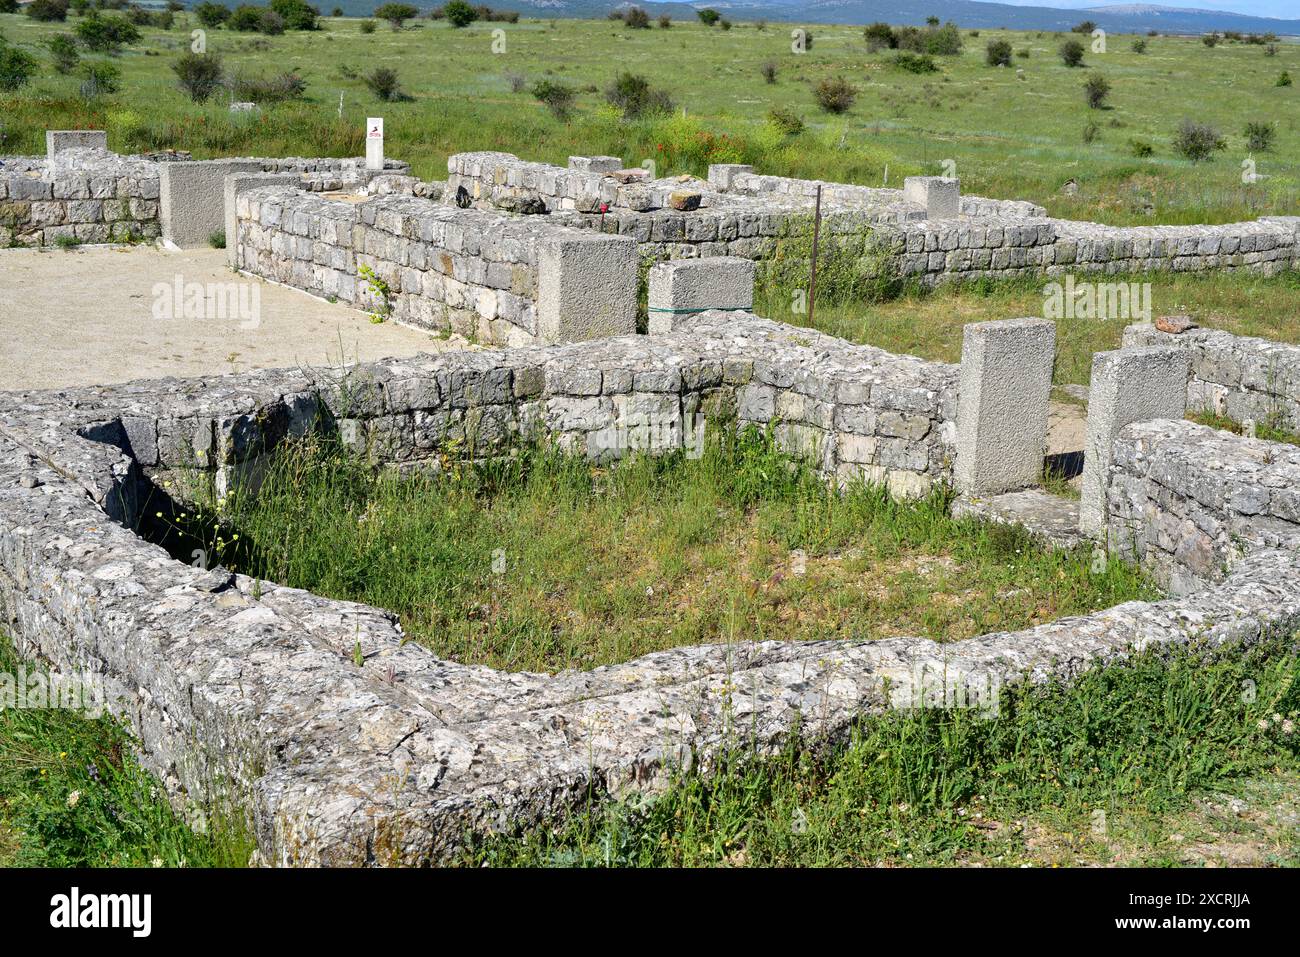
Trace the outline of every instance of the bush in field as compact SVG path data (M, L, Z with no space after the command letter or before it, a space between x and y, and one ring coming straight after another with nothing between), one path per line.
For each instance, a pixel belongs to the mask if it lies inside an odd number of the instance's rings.
M881 21L867 25L864 29L864 38L870 47L875 49L886 48L897 49L898 41L891 26Z
M1090 108L1099 109L1103 107L1111 89L1110 83L1100 74L1093 74L1087 80L1084 85L1086 100Z
M375 96L384 101L394 102L406 99L406 95L401 91L399 77L394 69L386 67L378 67L363 78L367 86Z
M444 17L456 28L463 28L468 26L479 18L479 14L477 10L464 0L451 0L442 8Z
M1005 39L990 40L986 47L986 62L989 66L998 67L1010 66L1013 52L1011 44Z
M262 12L259 21L259 32L271 36L278 36L283 34L286 30L284 19L279 14L272 10L268 9Z
M650 29L650 19L648 13L641 7L634 6L626 9L623 14L622 19L625 25L630 28L637 29Z
M1202 43L1208 48L1213 48L1217 46L1219 42L1219 36L1215 33L1202 35Z
M1140 38L1133 41L1131 48L1136 54L1146 54L1148 46L1146 40Z
M924 29L913 27L900 27L893 31L897 48L923 54L952 56L960 54L962 50L962 41L960 32L954 24L948 23L941 26L932 23Z
M306 82L301 75L293 70L265 77L236 75L227 82L233 97L238 101L261 103L273 103L302 98L306 89Z
M50 51L55 70L61 74L68 74L74 71L80 60L79 52L75 39L69 34L60 33L55 35L48 40L46 44Z
M244 32L258 32L261 28L262 18L265 8L248 4L242 4L232 11L226 21L226 25L228 29Z
M894 67L915 74L939 73L939 67L931 56L924 54L919 54L908 51L903 51L894 55L890 61Z
M178 84L183 91L188 94L193 102L200 103L209 99L221 86L223 77L222 59L215 54L199 54L190 52L182 55L171 66L177 77Z
M733 28L731 21L725 18L723 18L718 21L719 28L724 31L728 31Z
M24 11L28 17L41 22L61 22L66 20L69 7L68 0L33 0L33 2L27 5Z
M363 20L359 26L360 32L363 34L374 34L376 27L376 23L372 20Z
M17 0L0 0L0 13L12 14L19 12L19 6Z
M194 13L201 26L211 29L216 28L230 19L232 10L224 5L205 0L194 8Z
M784 108L772 108L767 115L767 119L785 135L790 136L798 135L804 131L805 125L803 119L791 110Z
M1154 146L1146 141L1132 138L1129 142L1129 149L1132 156L1139 158L1147 158L1153 156L1155 152Z
M304 0L270 0L269 9L281 18L286 29L309 31L319 29L319 10L309 4Z
M122 46L139 42L142 37L140 30L126 18L118 16L103 17L93 12L84 18L76 25L75 32L81 43L89 50L106 53L118 51Z
M851 108L856 99L858 92L856 88L846 80L840 77L822 79L814 89L814 96L818 104L824 111L834 114L842 114Z
M672 25L672 18L667 14L661 14L658 19L658 25L660 29L669 29Z
M1275 87L1290 87L1293 82L1292 78L1289 72L1284 70L1280 74L1275 83Z
M89 98L119 92L122 72L109 61L89 61L82 64L80 71L83 78L80 90L83 97Z
M712 27L722 17L717 11L711 8L705 8L697 11L697 15L700 21L706 26Z
M563 120L570 116L577 93L571 88L565 85L547 80L542 80L535 84L531 92L536 99L545 105L556 118Z
M1173 139L1173 146L1178 153L1193 162L1199 162L1209 159L1215 151L1226 149L1226 142L1214 127L1185 118L1180 124Z
M36 60L24 51L0 42L0 91L14 91L25 85L37 68Z
M1272 123L1261 121L1251 121L1246 124L1244 132L1249 150L1253 152L1266 152L1271 149L1277 132L1276 128Z
M672 101L664 91L653 89L644 77L627 72L618 75L605 94L607 102L619 109L625 118L632 119L655 114L670 112L673 106Z
M775 62L767 61L760 69L766 83L773 84L776 82L777 74L777 66Z
M1064 64L1068 67L1081 67L1083 64L1084 52L1084 47L1079 41L1073 40L1069 40L1061 45L1058 52Z
M375 8L372 15L378 19L388 21L394 31L400 30L406 21L417 17L419 13L418 9L410 4L402 3L386 3Z
M1077 24L1071 28L1071 32L1086 35L1091 35L1097 28L1096 22L1085 20Z

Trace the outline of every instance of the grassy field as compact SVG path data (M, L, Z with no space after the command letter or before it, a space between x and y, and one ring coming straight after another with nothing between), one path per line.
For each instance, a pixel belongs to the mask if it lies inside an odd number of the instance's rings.
M860 27L816 26L811 50L791 52L790 24L738 24L730 31L679 22L670 29L631 30L618 23L567 20L476 24L462 31L428 20L363 35L358 20L324 20L324 30L273 37L209 30L208 45L231 69L256 76L293 68L307 81L306 100L269 107L262 115L230 117L225 97L197 106L177 89L169 64L189 46L190 17L182 15L170 32L146 28L144 41L114 59L123 72L122 92L88 101L78 94L80 79L49 70L24 90L0 97L0 152L40 153L45 127L105 127L115 150L179 147L199 155L358 155L364 116L385 115L388 154L409 160L420 176L443 178L447 154L469 149L497 149L562 164L570 153L611 153L634 165L653 158L660 173L704 172L709 162L749 161L765 172L869 184L900 184L905 175L938 171L951 158L968 193L1041 202L1054 215L1116 223L1221 222L1294 211L1300 190L1300 87L1274 85L1282 70L1300 75L1300 45L1281 42L1274 57L1258 46L1226 42L1211 50L1194 38L1148 38L1145 55L1132 51L1133 37L1111 36L1105 53L1087 53L1084 68L1067 68L1057 54L1062 35L989 31L965 36L961 55L937 58L941 72L917 76L892 66L891 51L869 52ZM643 74L677 105L672 117L626 121L605 104L603 92L620 69ZM1200 165L1176 156L1169 143L1184 116L1213 124L1228 146ZM43 41L76 25L40 25L18 15L0 15L0 33L49 62ZM853 82L860 94L849 112L834 117L816 108L811 89L820 79L838 76ZM1255 155L1260 181L1243 186L1241 164L1249 154L1242 129L1248 120L1274 121L1278 133L1271 151ZM528 91L541 78L579 89L576 112L568 121L556 120ZM395 67L410 101L383 104L366 88L361 76L380 65ZM1082 85L1096 71L1113 85L1107 110L1087 108ZM990 68L983 60L987 41L1005 36L1018 52L1010 68ZM805 132L787 136L766 119L772 108L789 109L806 120ZM765 83L760 70L768 61L776 65L776 83ZM1153 148L1150 157L1135 156L1135 139ZM504 51L492 49L496 29L503 30ZM1060 191L1070 179L1079 185L1074 197Z
M187 531L229 568L331 597L362 601L398 612L406 632L444 657L513 670L588 668L679 645L741 641L858 638L918 635L949 641L996 630L1011 630L1156 594L1138 573L1118 561L1094 572L1091 554L1044 550L1019 529L951 518L942 494L917 504L894 503L880 488L856 487L839 496L809 469L793 469L768 439L752 432L710 441L699 459L636 457L614 469L594 469L581 459L530 449L512 464L415 478L375 472L362 459L307 445L282 454L255 500L238 495L181 516L159 516L173 552L189 556L196 542L175 537Z

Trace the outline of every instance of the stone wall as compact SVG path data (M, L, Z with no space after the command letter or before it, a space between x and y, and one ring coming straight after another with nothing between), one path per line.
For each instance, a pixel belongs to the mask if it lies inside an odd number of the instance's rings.
M611 334L635 330L637 272L632 243L569 229L547 221L458 208L396 193L358 201L335 198L276 185L241 193L236 200L236 267L325 297L337 299L414 326L504 346L585 337L565 323L579 296L547 296L546 285L582 279L604 299L586 333ZM551 249L583 245L591 255L547 272L540 265ZM368 281L359 271L369 268L377 279Z
M1194 329L1178 334L1161 333L1149 324L1136 324L1125 328L1123 342L1126 347L1152 345L1177 347L1190 352L1191 372L1187 393L1188 409L1223 415L1239 422L1249 420L1287 431L1300 432L1300 346L1256 337L1238 336L1210 329Z
M1292 552L1267 551L1246 556L1230 578L1182 599L1129 604L1020 631L943 644L911 636L872 641L757 642L678 648L586 672L510 674L438 658L408 640L388 612L173 559L120 524L138 509L142 466L153 456L168 458L179 443L208 442L206 448L251 453L273 431L302 427L315 401L315 388L300 372L277 371L178 383L174 380L61 393L0 394L0 623L21 653L67 675L88 675L113 713L131 723L140 741L143 763L158 775L174 801L229 804L248 819L256 842L255 864L334 866L421 865L454 859L472 835L517 831L600 801L657 791L671 783L675 770L697 764L705 774L738 746L757 756L779 753L796 729L802 742L843 741L856 724L892 709L962 701L989 710L1003 687L1027 681L1069 680L1139 650L1188 646L1210 650L1294 633L1300 627L1300 564ZM553 374L572 378L565 389L603 400L603 381L614 369L601 357L620 340L514 353L508 378L501 357L421 358L372 366L373 388L352 395L356 404L328 400L344 416L357 415L366 402L379 417L396 407L385 403L439 404L445 391L453 408L522 392L539 400ZM670 384L664 375L679 359L671 347L629 367L633 390L649 395ZM722 383L739 381L734 354L718 349ZM600 366L602 396L594 394L593 365ZM649 348L649 340L623 340L630 347ZM543 361L540 384L529 362Z
M124 156L93 147L60 147L52 157L0 157L0 247L53 245L62 239L87 244L157 239L163 231L160 221L160 164L188 159L181 155ZM364 158L244 158L230 162L236 165L255 163L267 171L303 173L306 188L339 189L364 185L373 175L364 170ZM390 160L385 163L384 177L400 177L410 169L406 163ZM410 192L418 191L418 181L403 185Z
M1248 439L1186 421L1159 420L1128 425L1117 436L1107 482L1107 538L1111 551L1148 567L1158 582L1181 595L1222 579L1245 554L1260 548L1300 548L1300 448L1291 445Z

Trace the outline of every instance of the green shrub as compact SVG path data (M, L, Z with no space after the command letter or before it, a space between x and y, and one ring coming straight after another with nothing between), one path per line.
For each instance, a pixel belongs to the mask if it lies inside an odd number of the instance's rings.
M176 74L179 87L196 103L205 102L221 87L223 76L222 60L218 55L210 53L200 54L190 52L182 55L172 65L172 70Z
M230 19L232 11L224 5L205 0L194 8L194 13L200 24L205 28L213 29L225 23Z
M1058 52L1064 64L1068 67L1081 67L1083 64L1084 52L1084 46L1077 40L1069 40L1061 45Z
M24 51L6 44L0 44L0 90L9 92L16 90L28 83L37 67L37 62L33 57Z
M363 34L374 34L376 27L376 23L372 20L363 20L359 26L360 32Z
M1103 107L1111 89L1110 83L1100 74L1092 74L1087 80L1084 85L1086 100L1090 108L1099 109Z
M607 102L619 109L625 118L632 119L655 114L670 112L673 107L672 101L665 92L653 89L646 78L623 71L607 89L605 95Z
M82 64L80 72L83 78L80 90L82 96L89 99L102 95L114 94L120 90L121 72L115 65L106 61L89 61Z
M319 11L304 0L270 0L269 9L282 19L285 29L308 31L319 29Z
M563 84L547 80L541 80L532 87L532 95L540 102L544 104L557 119L566 120L571 114L577 91Z
M1289 72L1284 70L1280 74L1275 84L1276 87L1290 87L1293 83L1292 78Z
M383 101L392 102L400 101L406 98L400 87L398 74L394 69L386 67L378 67L363 78L365 83L372 93Z
M1277 132L1276 127L1271 123L1263 121L1251 121L1246 124L1244 134L1247 140L1248 149L1253 152L1266 152L1271 149Z
M1097 28L1096 23L1089 20L1084 20L1072 27L1070 32L1086 35L1091 35Z
M76 36L86 48L95 52L108 53L119 50L123 46L139 42L142 37L140 30L126 18L119 16L101 16L92 12L80 21L75 28Z
M625 10L622 18L625 25L630 28L637 29L650 29L650 19L648 14L642 7L632 6Z
M857 97L858 89L841 77L823 78L814 89L814 96L818 104L824 111L834 114L842 114L851 108Z
M446 19L451 23L454 28L463 28L468 26L479 18L479 12L472 6L464 0L451 0L443 8L443 13Z
M66 20L69 7L68 0L33 0L33 2L27 5L24 12L29 17L40 22L61 22Z
M283 34L286 28L284 19L279 14L272 10L268 9L263 11L259 19L259 32L269 36L278 36Z
M1208 48L1213 48L1217 46L1219 42L1219 36L1213 32L1202 36L1202 43Z
M75 70L80 60L77 44L72 35L61 33L50 37L46 44L50 51L53 63L57 72L61 74L69 74Z
M893 29L888 23L876 22L864 27L864 38L870 47L877 49L884 48L897 49L898 41Z
M672 25L672 18L667 14L661 14L658 19L658 25L660 29L669 29Z
M1013 51L1010 43L1004 39L990 40L986 47L986 64L993 67L1001 67L1010 66Z
M1199 162L1209 159L1215 151L1226 149L1226 142L1214 127L1185 118L1180 124L1174 135L1173 146L1178 153L1193 162Z
M919 54L908 51L903 51L894 55L890 60L891 64L896 68L915 74L939 73L939 67L931 56L924 54Z
M1147 158L1153 156L1155 152L1153 145L1146 141L1135 139L1129 140L1129 151L1134 157L1141 158Z
M797 135L803 132L805 128L805 124L802 118L788 108L777 108L770 109L766 118L785 135L790 136Z
M954 56L960 54L963 46L960 32L954 24L948 23L941 26L931 24L923 29L915 27L900 27L893 31L897 48L923 54Z
M1141 54L1145 54L1147 51L1148 45L1146 40L1138 38L1134 40L1131 46L1134 53Z
M249 4L241 4L232 11L226 21L226 26L230 29L243 32L257 32L261 29L263 13L267 12L264 8Z
M0 0L0 13L9 14L13 14L19 12L19 6L17 0Z
M697 15L700 21L706 26L712 27L722 17L717 11L711 8L697 9Z
M235 75L229 82L229 87L234 98L239 101L261 103L273 103L299 99L305 94L306 82L301 75L293 71L286 71L266 77Z
M419 13L418 9L410 4L391 2L376 7L372 15L377 18L389 22L394 31L400 30L406 21L417 17Z

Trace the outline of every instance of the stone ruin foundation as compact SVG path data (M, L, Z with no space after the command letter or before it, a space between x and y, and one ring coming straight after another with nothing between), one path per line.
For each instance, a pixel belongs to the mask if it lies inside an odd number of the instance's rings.
M1005 685L1069 678L1151 647L1259 642L1300 628L1300 449L1217 431L1182 419L1189 408L1292 417L1300 400L1300 348L1206 331L1173 336L1134 326L1121 349L1095 359L1083 501L1037 527L1024 503L1038 503L1056 328L1046 320L1018 319L967 326L960 364L931 362L772 322L751 312L756 247L734 245L772 204L807 205L807 185L717 166L693 200L658 195L659 182L619 182L610 158L580 158L571 172L462 153L445 188L387 172L318 191L302 184L344 174L340 166L305 173L296 166L223 171L220 202L182 215L175 236L221 215L236 266L320 294L363 303L358 266L398 276L387 302L406 322L472 322L504 347L360 364L338 374L284 369L198 379L139 381L118 386L0 394L0 622L21 653L61 672L93 675L141 739L141 757L179 803L229 803L252 822L259 863L285 865L414 865L452 860L470 835L521 829L569 812L589 799L662 789L675 768L708 768L725 748L775 753L795 729L810 741L839 741L855 723L893 708L994 698ZM679 648L584 672L510 673L448 661L409 643L390 612L180 562L132 531L168 471L199 466L222 488L255 478L282 441L327 430L386 466L416 467L446 452L487 458L524 439L548 439L597 461L684 448L701 429L768 426L784 449L811 462L828 482L872 481L900 498L955 484L961 508L1140 562L1171 595L1027 629L943 644L910 636L877 641L752 642ZM1068 228L1029 209L964 197L944 182L889 193L849 186L830 191L831 205L911 236L936 236L941 272L979 250L1051 249L1051 269ZM1121 239L1097 265L1158 259L1170 268L1291 268L1295 262L1295 224L1274 222L1171 233ZM16 181L51 184L92 177L81 142L57 152L58 166L6 160L0 175L12 209ZM662 320L648 336L627 327L638 262L649 243L697 247L651 270L649 300ZM131 169L111 189L150 191L149 161L95 155L94 163ZM210 169L179 166L179 180L213 185ZM502 212L504 200L546 213ZM926 218L957 206L954 220Z

